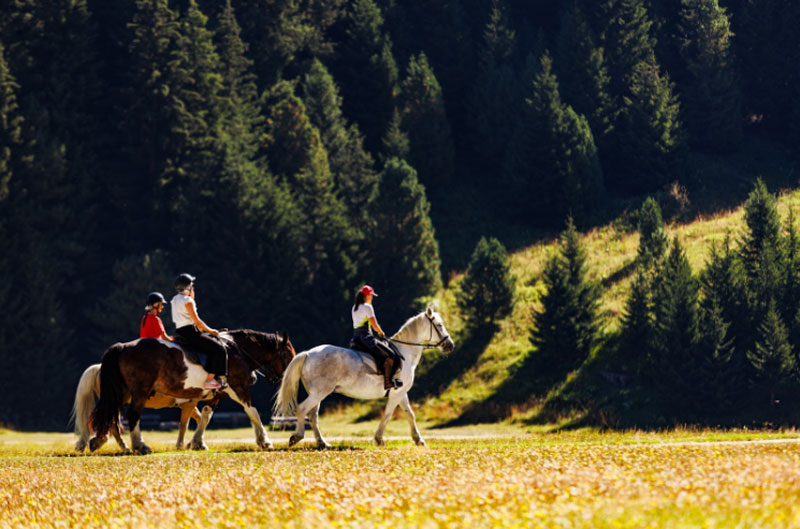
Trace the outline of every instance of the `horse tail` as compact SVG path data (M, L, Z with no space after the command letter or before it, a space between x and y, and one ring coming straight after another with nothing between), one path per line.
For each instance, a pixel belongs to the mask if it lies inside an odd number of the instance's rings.
M93 364L87 368L81 376L76 390L74 403L72 409L70 420L70 424L74 425L74 433L79 436L79 443L82 443L81 447L85 447L91 433L89 423L91 414L95 407L96 386L100 370L101 364Z
M106 437L110 427L119 427L119 414L124 402L124 392L127 387L119 367L119 357L123 350L123 344L117 343L112 346L104 353L100 370L100 396L96 407L91 415L91 425L97 437Z
M294 414L297 406L297 397L300 378L303 366L308 355L306 351L295 356L285 370L280 387L277 394L273 410L276 415L284 416Z

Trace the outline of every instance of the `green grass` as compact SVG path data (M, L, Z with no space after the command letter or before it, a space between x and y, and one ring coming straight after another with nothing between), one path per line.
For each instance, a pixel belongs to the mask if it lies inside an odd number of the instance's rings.
M556 233L543 237L542 232L524 234L512 229L511 269L517 280L517 298L513 313L498 323L497 331L486 337L467 336L454 301L462 277L461 273L451 272L448 284L437 296L436 303L451 333L456 339L456 350L449 359L438 353L426 353L419 371L419 388L412 388L410 394L421 418L441 424L450 424L454 421L484 421L531 418L562 385L535 387L513 381L515 370L533 352L529 339L533 323L533 313L543 292L541 274L548 257L557 250ZM668 237L678 237L695 272L699 273L707 262L712 245L722 243L728 235L734 244L742 234L743 213L741 204L752 187L755 176L763 176L773 192L780 189L779 210L784 220L790 211L800 212L800 191L790 190L796 182L793 162L784 150L768 143L753 141L740 154L724 157L695 155L687 165L690 205L681 212L669 193L661 193L661 200L671 221L667 224ZM632 278L630 272L638 249L638 234L626 224L624 212L620 217L586 231L582 236L588 255L589 278L603 283L602 309L606 315L605 330L608 334L618 328ZM574 421L582 412L576 409L573 416L563 418L564 424ZM539 240L534 244L515 246L527 237ZM476 226L497 226L484 219L476 219ZM378 405L370 405L365 412L375 414ZM364 406L357 406L357 417L364 413ZM628 204L631 209L639 208L640 202ZM469 222L460 222L460 226L469 226Z

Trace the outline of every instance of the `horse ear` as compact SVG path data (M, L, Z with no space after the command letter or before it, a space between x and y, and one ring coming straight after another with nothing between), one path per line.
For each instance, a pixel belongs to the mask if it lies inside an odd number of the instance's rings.
M426 313L429 318L433 316L433 311L432 307L428 306L426 310Z
M287 343L289 339L288 334L289 333L285 330L284 330L280 332L281 340L283 343Z

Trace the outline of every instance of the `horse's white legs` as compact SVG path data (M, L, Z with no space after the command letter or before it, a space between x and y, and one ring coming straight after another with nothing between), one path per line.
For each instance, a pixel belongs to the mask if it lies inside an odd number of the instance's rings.
M385 443L383 439L383 434L386 426L391 419L395 409L400 402L401 398L407 394L405 392L401 393L394 391L390 391L386 406L384 411L384 415L380 422L374 438L378 446L385 446Z
M289 442L290 447L296 444L304 438L305 422L305 417L313 410L317 410L322 399L329 395L331 391L324 392L316 391L313 388L309 390L309 396L301 403L297 407L297 411L296 415L297 421L297 426L294 434L290 437ZM321 434L317 440L321 439ZM315 434L316 437L316 429Z
M331 446L323 437L319 429L318 424L318 419L321 403L317 403L317 405L310 411L309 416L310 424L314 433L317 443L320 448L331 448Z
M426 444L422 438L418 429L415 419L415 415L411 407L407 393L405 393L399 404L405 413L411 429L411 436L417 446L425 446Z
M200 420L197 425L197 428L189 445L192 450L208 450L208 447L205 443L203 438L205 429L213 414L213 407L206 405L203 409Z
M143 442L141 435L140 427L140 423L138 420L135 428L130 432L131 438L131 443L133 451L143 454L148 454L152 452L151 448Z

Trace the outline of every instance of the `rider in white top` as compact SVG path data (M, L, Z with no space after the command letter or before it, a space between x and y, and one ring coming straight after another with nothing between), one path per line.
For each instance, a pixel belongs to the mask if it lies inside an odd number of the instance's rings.
M354 306L351 311L354 330L350 346L368 352L374 357L379 371L383 371L384 377L384 389L388 390L402 386L401 380L391 378L394 365L394 353L388 345L375 338L372 329L376 331L381 338L385 338L385 334L376 320L374 309L371 304L373 297L377 295L371 286L365 285L357 292Z

